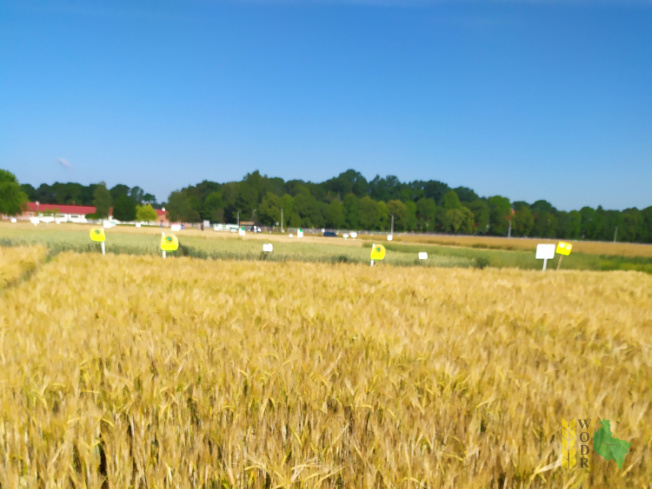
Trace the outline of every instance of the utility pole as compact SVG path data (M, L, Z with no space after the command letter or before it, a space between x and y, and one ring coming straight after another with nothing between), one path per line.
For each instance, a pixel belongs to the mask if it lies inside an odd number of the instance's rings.
M281 233L284 233L284 220L283 213L284 211L282 207L281 210Z
M508 239L511 238L512 221L513 220L509 219L508 235Z
M240 211L237 211L237 224L238 230L240 226L239 225L239 217Z
M394 223L394 216L392 213L391 218L391 228L390 235L393 235Z
M619 227L615 226L614 241L615 244L616 242L617 234L618 228Z

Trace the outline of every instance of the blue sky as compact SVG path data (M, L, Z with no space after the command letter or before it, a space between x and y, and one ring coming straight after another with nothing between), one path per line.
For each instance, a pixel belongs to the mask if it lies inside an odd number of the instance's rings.
M256 169L267 175L321 181L353 167L371 180L376 174L398 176L402 181L436 179L454 186L465 185L486 196L498 194L530 202L544 198L563 211L588 205L616 209L652 206L652 1L432 1L352 0L290 1L158 0L154 1L0 0L0 167L14 172L20 181L34 184L68 181L137 184L164 201L171 191L202 180L233 181Z

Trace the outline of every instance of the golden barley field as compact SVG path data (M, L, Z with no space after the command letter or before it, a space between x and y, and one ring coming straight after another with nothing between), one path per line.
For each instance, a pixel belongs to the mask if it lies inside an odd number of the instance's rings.
M598 255L652 258L652 244L616 242L566 240L543 238L510 238L494 236L431 235L410 235L406 234L394 236L394 242L411 243L434 244L446 246L455 246L479 248L500 249L528 251L536 249L537 244L543 243L556 244L560 241L567 241L573 244L573 252ZM366 235L361 238L367 239Z
M48 250L42 246L30 246L28 247L0 247L0 290L18 280L25 274L34 271L40 262L44 260Z
M220 261L144 256L78 254L67 252L42 263L29 278L6 288L0 297L0 486L4 488L427 488L649 487L652 477L652 276L636 272L541 272L506 269L408 268L343 264ZM614 436L632 443L622 469L590 452L590 469L561 468L561 417L592 419L590 435L601 417L610 420Z

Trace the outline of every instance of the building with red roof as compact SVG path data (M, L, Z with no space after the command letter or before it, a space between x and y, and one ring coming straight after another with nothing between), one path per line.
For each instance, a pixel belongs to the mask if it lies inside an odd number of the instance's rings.
M60 204L41 204L38 202L27 202L25 209L20 217L24 219L47 216L62 222L70 222L83 223L87 222L86 215L96 213L96 207L92 206L87 206Z

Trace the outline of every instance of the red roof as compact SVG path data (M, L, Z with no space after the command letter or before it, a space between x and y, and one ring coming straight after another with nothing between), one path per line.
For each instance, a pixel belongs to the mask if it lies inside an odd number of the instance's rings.
M35 212L57 211L62 214L77 214L86 215L95 213L96 209L94 206L65 205L55 204L38 204L34 202L28 202L26 205L28 211Z
M166 218L167 216L167 211L166 211L159 209L155 209L157 214L157 217L160 218Z

